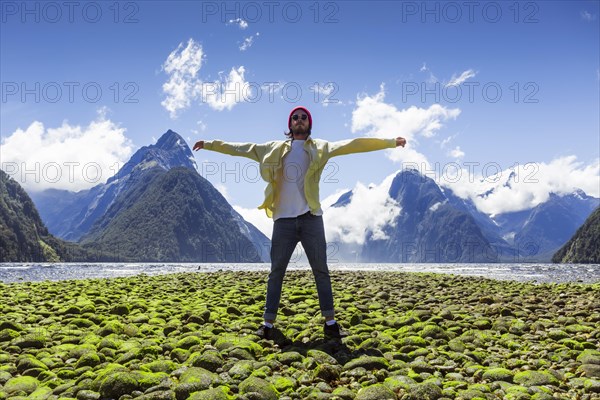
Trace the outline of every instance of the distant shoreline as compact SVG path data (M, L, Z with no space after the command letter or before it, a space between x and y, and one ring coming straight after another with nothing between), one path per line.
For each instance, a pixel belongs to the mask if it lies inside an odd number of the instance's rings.
M0 282L30 282L134 276L142 274L155 275L178 273L233 271L269 271L270 265L266 263L54 263L0 263ZM329 266L332 273L341 271L431 272L462 276L479 276L502 281L516 281L542 283L561 282L595 283L600 281L600 264L545 264L541 263L485 264L438 264L430 263L416 264L352 263L330 262ZM291 263L288 270L311 270L307 263Z

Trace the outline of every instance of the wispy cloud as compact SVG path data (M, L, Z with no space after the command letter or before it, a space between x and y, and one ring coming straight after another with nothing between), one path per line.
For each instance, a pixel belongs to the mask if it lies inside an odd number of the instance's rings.
M448 152L448 155L453 158L460 159L458 158L463 158L465 155L464 151L461 150L460 146L456 146L456 147Z
M90 188L105 181L116 173L132 154L133 145L125 135L126 129L106 118L105 111L101 110L97 119L91 122L86 126L72 125L65 121L57 128L46 128L42 122L34 121L24 130L18 129L1 141L0 156L2 169L28 190L39 191L51 188L77 191Z
M244 29L248 28L249 25L248 25L247 21L246 21L241 18L236 18L238 19L230 19L228 22L228 24L234 24L239 26L241 28L239 29Z
M469 70L464 71L459 75L461 76L456 77L456 75L453 75L450 80L445 86L447 87L454 86L458 86L463 83L467 80L476 76L476 72L471 69L467 69Z
M240 44L239 50L241 51L245 51L250 48L253 44L254 43L254 39L260 35L260 34L258 31L255 35L245 38L241 46Z
M198 77L204 55L201 45L190 38L185 47L181 42L176 49L170 53L162 67L165 72L169 75L169 79L162 86L163 92L167 95L166 99L160 103L170 114L171 118L176 118L179 111L186 109L190 106L192 100L198 96L198 85L200 81Z
M595 14L593 14L586 10L582 10L584 11L581 11L580 15L583 20L589 22L595 21L597 19L597 15Z
M252 93L249 92L251 89L244 77L245 71L245 67L241 66L237 68L232 68L228 75L220 74L220 79L213 82L206 82L202 84L202 101L210 106L213 110L221 111L226 109L231 110L237 104L245 101L248 99L253 98Z
M438 78L434 75L430 68L429 68L425 62L424 62L421 68L420 67L420 72L424 72L429 74L429 76L426 82L432 84L438 82Z

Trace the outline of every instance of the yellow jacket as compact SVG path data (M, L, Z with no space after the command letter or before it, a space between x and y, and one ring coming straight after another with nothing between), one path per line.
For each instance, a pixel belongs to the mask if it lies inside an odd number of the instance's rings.
M304 148L307 152L310 160L309 167L306 173L304 185L305 197L312 213L316 213L320 210L319 189L319 182L323 169L330 158L341 155L379 150L396 147L396 139L360 138L334 142L309 138L304 143ZM291 150L291 139L284 141L273 141L262 144L248 143L234 143L217 140L204 142L204 149L211 150L230 155L247 157L258 162L262 179L268 182L265 192L265 201L257 208L265 210L268 217L272 218L277 196L276 179L281 170L283 157Z

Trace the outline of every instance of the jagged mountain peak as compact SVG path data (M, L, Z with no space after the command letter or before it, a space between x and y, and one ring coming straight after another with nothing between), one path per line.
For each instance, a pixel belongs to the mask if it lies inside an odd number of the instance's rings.
M116 175L109 179L107 183L124 177L136 170L144 170L153 167L159 167L165 170L169 170L175 167L184 167L197 170L197 165L191 150L184 139L177 133L170 129L163 134L155 144L141 147L119 171Z
M160 137L154 146L158 148L166 150L178 148L188 148L186 143L182 136L175 132L170 129Z

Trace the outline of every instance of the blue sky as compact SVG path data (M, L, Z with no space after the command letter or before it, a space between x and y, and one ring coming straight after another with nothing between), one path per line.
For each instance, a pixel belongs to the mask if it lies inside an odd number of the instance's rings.
M104 181L138 148L155 142L168 128L180 133L191 146L198 139L263 142L283 138L289 111L298 104L310 108L314 121L313 136L333 141L362 136L392 137L403 136L410 141L406 149L334 158L322 181L322 200L359 185L379 185L391 174L411 164L465 197L473 197L492 186L502 187L513 167L523 179L477 205L489 214L529 207L544 200L550 191L565 193L578 186L594 196L600 196L600 16L599 1L466 2L192 2L133 1L115 2L22 2L2 1L0 67L2 86L0 164L30 191L51 187L79 190ZM204 151L195 154L199 169L249 220L266 225L253 210L261 201L264 183L255 179L256 167L249 161ZM213 95L227 86L231 90L220 98ZM460 178L448 177L450 172L460 173Z

